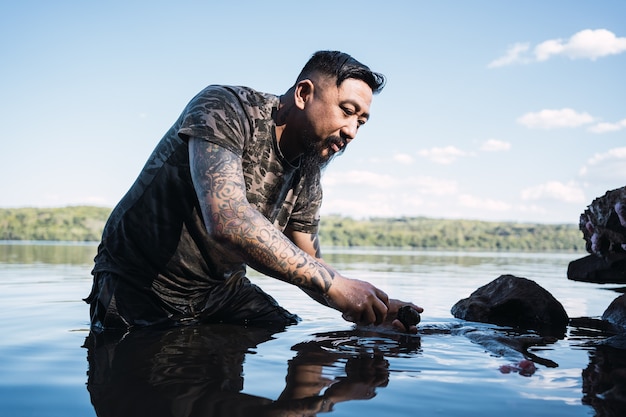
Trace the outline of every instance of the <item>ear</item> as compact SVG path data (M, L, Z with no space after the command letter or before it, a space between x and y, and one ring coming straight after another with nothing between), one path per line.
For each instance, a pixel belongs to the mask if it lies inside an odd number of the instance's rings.
M313 95L314 85L311 80L305 79L298 82L295 87L294 95L295 105L301 110L305 108L306 104L311 98Z

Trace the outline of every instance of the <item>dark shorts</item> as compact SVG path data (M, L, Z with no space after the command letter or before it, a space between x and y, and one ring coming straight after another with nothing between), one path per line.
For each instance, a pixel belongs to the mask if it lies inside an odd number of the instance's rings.
M152 291L136 287L111 272L97 272L94 277L91 293L85 300L90 306L91 329L96 332L107 330L124 330L135 327L200 323L224 323L278 327L296 324L300 319L283 308L269 295L248 280L245 276L233 277L227 282L208 291L201 308L195 311L172 305L161 299Z

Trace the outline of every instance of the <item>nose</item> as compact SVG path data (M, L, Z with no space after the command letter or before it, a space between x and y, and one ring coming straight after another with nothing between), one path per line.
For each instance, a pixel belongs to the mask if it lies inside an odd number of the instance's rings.
M356 135L358 130L358 121L354 120L350 120L342 129L341 132L344 139L349 142L350 141L355 138Z

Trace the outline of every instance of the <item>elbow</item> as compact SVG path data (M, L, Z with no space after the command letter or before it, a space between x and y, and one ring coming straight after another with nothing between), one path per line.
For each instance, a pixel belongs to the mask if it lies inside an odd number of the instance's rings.
M213 207L211 211L204 216L206 229L210 239L223 245L235 248L242 247L246 242L254 223L254 216L255 212L249 204L228 204L229 209Z

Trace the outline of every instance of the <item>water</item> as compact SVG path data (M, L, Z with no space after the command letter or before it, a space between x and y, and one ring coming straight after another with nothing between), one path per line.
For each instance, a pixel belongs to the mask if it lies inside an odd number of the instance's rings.
M438 415L445 416L564 416L623 415L608 408L616 404L583 394L583 373L602 368L605 353L588 345L606 336L571 327L565 338L549 345L531 348L532 353L559 366L538 365L532 376L501 372L500 367L518 362L516 355L501 356L459 334L463 326L496 332L493 326L464 323L451 317L450 306L504 273L530 278L552 293L562 303L570 317L599 317L616 295L616 286L573 282L566 279L567 264L583 254L434 252L370 249L326 249L325 260L350 277L371 281L395 298L411 301L425 308L418 336L401 335L384 329L355 329L336 312L318 305L292 286L251 272L250 277L289 310L299 315L304 321L275 334L261 329L245 329L221 325L206 325L173 330L138 332L120 342L88 339L87 305L80 300L88 294L91 284L90 271L96 246L88 244L42 244L6 242L0 244L0 416L96 416L123 415L121 409L133 415L217 416L256 415L314 415L328 412L335 416L383 415L388 416ZM87 354L92 353L91 368Z

